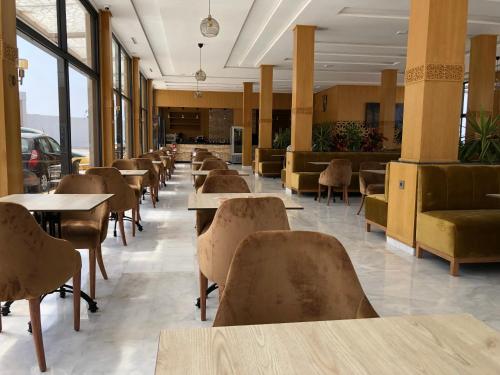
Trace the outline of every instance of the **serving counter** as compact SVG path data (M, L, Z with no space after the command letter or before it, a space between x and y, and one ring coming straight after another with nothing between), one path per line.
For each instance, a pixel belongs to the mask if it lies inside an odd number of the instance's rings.
M225 161L230 161L231 155L231 144L225 144L223 145L219 144L177 144L177 148L176 159L177 162L190 162L192 153L195 148L205 148L216 156L220 158Z

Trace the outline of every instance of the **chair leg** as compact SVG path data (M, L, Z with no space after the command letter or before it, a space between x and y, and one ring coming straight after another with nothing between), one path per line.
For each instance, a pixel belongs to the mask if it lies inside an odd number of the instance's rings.
M137 206L137 214L136 212L137 217L137 221L140 222L142 219L140 213L140 201L138 201Z
M41 326L40 305L40 297L36 297L38 298L29 299L29 307L31 324L34 343L40 371L45 372L47 368L46 364Z
M74 330L79 332L80 328L80 303L81 295L80 297L81 285L81 269L79 269L73 276L73 309L74 309L73 313L74 325Z
M102 275L105 280L108 280L108 278L107 274L103 260L102 253L102 248L100 243L96 250L96 259L100 270Z
M136 209L132 209L132 236L135 237L136 233L136 223L137 217L136 219L137 214L136 213Z
M206 321L206 301L207 297L208 279L203 274L200 269L199 273L199 277L200 297L200 307L201 321Z
M328 186L327 204L328 207L330 205L331 197L331 188L332 190L331 186Z
M367 222L366 225L366 232L371 232L371 224Z
M357 213L357 215L359 215L364 205L366 195L365 197L365 194L362 194L362 198L361 203L359 209Z
M348 193L348 189L347 185L344 185L343 188L343 195L344 203L348 206L350 205Z
M150 193L153 205L153 208L156 208L156 204L155 189L152 184L150 187Z
M1 317L2 315L1 311L0 312L0 334L2 331L2 319ZM0 302L0 310L1 310L1 301Z
M96 252L95 248L91 248L90 250L89 248L89 281L90 297L95 300L96 278Z
M118 212L118 215L119 227L122 239L122 242L124 246L127 246L126 235L125 237L124 220L124 213L122 212Z
M455 276L459 276L459 263L455 260L454 259L450 261L450 275Z
M423 250L417 242L415 252L415 256L418 258L423 258Z
M321 186L322 185L318 184L318 194L317 199L319 203L321 199Z

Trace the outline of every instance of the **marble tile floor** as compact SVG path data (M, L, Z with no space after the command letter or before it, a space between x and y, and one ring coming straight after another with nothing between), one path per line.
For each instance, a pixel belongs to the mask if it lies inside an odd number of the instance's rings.
M173 178L161 192L159 204L155 210L148 199L142 206L144 231L132 239L130 227L126 227L129 245L123 248L120 238L113 238L111 229L103 247L103 253L109 277L108 281L103 280L98 272L97 292L99 311L93 314L87 311L86 304L82 303L80 333L72 330L72 298L61 299L56 295L47 296L42 305L42 325L49 374L154 374L158 335L161 329L210 326L215 314L217 303L217 293L212 294L208 301L207 323L199 321L199 310L193 305L197 296L198 284L196 256L195 213L187 211L187 195L193 191L189 164L179 164ZM405 252L387 247L383 232L365 233L363 215L356 216L359 198L353 197L349 208L338 200L329 207L314 201L312 195L292 196L305 206L304 211L288 211L292 229L320 231L336 236L346 247L366 293L380 315L385 316L408 314L469 313L500 331L500 264L462 266L460 278L448 276L448 263L430 255L420 260ZM3 317L3 331L0 335L0 372L2 374L39 374L31 336L26 331L29 318L27 301L20 301L13 304L11 316ZM246 178L252 190L258 192L282 191L280 179L250 177ZM87 251L83 250L82 289L87 290L88 260Z

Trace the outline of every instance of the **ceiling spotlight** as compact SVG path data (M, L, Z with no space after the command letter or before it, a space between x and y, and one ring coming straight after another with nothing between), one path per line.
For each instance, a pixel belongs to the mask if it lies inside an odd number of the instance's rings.
M203 43L198 43L199 51L199 69L195 74L195 79L198 81L205 81L207 77L206 78L206 73L202 70L201 65L201 50L203 46Z
M209 12L208 17L202 20L200 26L200 30L203 36L211 38L212 37L216 37L218 34L220 29L218 21L214 18L212 18L211 13L210 0L209 1Z

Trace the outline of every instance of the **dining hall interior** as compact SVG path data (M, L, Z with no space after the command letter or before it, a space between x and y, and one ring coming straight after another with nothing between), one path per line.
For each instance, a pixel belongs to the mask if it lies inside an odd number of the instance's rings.
M500 32L500 0L2 0L0 17L0 374L8 374L335 374L500 374Z

